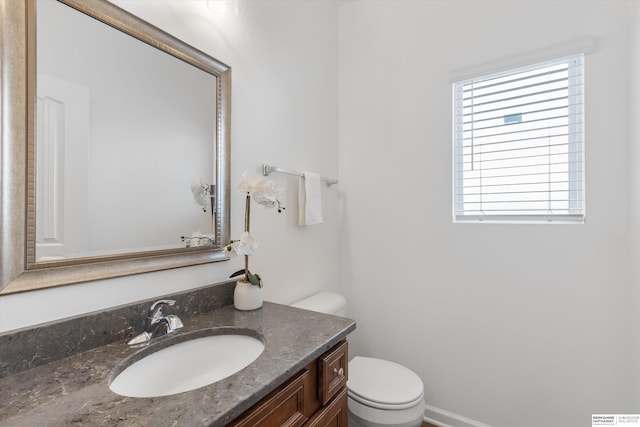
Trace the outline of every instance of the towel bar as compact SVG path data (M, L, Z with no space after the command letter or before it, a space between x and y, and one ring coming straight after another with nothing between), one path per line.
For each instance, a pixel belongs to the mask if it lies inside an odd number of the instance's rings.
M280 173L292 175L297 176L303 176L302 172L295 171L283 169L276 166L269 165L264 163L262 166L264 176L268 176L272 173ZM338 180L322 177L321 176L321 180L328 186L335 185L333 184L338 184Z

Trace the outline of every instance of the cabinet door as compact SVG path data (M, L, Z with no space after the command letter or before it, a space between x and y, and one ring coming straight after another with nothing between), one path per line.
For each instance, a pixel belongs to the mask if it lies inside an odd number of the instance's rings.
M348 410L347 389L343 388L342 390L327 406L322 408L304 427L347 427L348 419Z
M338 345L318 359L319 373L319 398L323 406L341 389L346 386L348 374L348 349L347 342L345 341Z
M297 427L302 426L307 419L304 407L308 384L308 374L307 370L303 370L284 386L276 390L247 412L239 419L229 425L236 427L269 427L278 426Z

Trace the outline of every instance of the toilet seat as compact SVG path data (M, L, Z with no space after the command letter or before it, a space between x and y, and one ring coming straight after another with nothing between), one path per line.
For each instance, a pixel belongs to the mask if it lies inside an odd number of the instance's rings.
M385 410L400 410L410 408L415 406L423 401L423 383L415 373L407 368L394 362L378 359L358 356L349 361L349 379L347 385L349 397L363 405L373 408Z
M348 397L358 402L363 405L376 409L387 410L399 410L411 408L421 403L423 398L423 394L420 394L414 401L406 403L401 405L387 404L382 403L368 400L349 391L348 392Z

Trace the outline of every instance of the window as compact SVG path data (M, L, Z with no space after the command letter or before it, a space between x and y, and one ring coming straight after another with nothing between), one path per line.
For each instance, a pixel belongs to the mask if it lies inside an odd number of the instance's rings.
M583 54L453 83L454 108L454 221L480 220L495 221L543 221L584 222L584 169Z

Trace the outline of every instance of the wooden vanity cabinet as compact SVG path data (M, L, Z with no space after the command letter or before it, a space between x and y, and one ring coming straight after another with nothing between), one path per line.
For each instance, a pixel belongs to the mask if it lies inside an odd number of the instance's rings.
M306 427L347 427L348 420L347 391L346 387L339 392L337 396L311 418L308 422L303 425Z
M280 426L295 427L347 427L348 410L347 405L347 391L346 386L348 375L348 343L343 340L311 363L231 423L230 427L276 427Z

